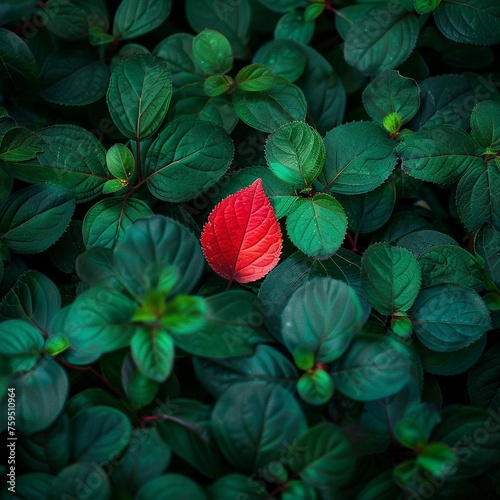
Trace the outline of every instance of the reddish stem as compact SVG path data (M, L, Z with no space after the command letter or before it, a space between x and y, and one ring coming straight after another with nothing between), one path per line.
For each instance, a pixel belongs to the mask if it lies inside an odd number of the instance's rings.
M355 252L353 253L358 253L359 251L357 247L357 234L354 240L348 231L347 233L346 231L346 238L349 243L351 247L351 251Z

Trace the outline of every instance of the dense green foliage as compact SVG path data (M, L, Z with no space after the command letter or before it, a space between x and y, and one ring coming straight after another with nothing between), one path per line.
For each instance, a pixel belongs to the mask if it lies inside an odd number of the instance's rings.
M2 486L2 498L173 499L389 500L500 497L500 77L499 68L500 10L499 0L89 0L2 0L0 4L0 369L1 431L17 438L10 463L0 469L5 478L14 464L16 479ZM254 184L259 178L282 229L275 232L280 261L263 280L228 282L210 270L199 239L211 209L229 196ZM237 258L254 262L259 253L248 243ZM15 398L15 422L6 414ZM234 197L231 213L243 213Z

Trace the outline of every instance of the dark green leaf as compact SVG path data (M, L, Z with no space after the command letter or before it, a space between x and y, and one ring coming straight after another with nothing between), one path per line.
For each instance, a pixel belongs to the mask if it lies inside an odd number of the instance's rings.
M128 398L133 409L139 409L152 403L158 393L159 387L159 383L140 372L136 366L131 356L128 352L123 361L121 368L121 382L120 387L122 387L125 393Z
M36 159L12 165L12 171L15 177L23 181L31 183L46 183L60 186L74 193L78 202L88 201L101 194L103 184L109 179L105 167L105 160L106 150L93 134L79 127L72 125L55 125L38 131L40 138L44 141L43 152L38 154Z
M438 8L433 12L435 21L438 27L443 34L452 40L462 43L478 44L485 45L493 45L500 42L500 5L494 0L443 0Z
M457 187L456 196L458 213L464 225L469 231L474 232L478 230L484 222L489 223L496 231L500 231L500 161L492 160L483 163L480 158L474 158L473 162L461 177Z
M248 292L234 290L213 295L205 299L207 310L203 326L195 332L186 334L172 332L175 344L190 353L200 356L219 358L250 355L253 351L253 344L259 341L267 340L268 336L263 329L265 314L259 301L254 295Z
M306 346L313 352L316 363L328 363L340 357L348 347L355 334L362 326L362 315L359 300L354 290L341 281L335 280L325 277L316 277L300 286L291 296L281 316L283 342L292 355L296 348Z
M293 9L297 7L303 7L306 1L302 0L259 0L264 6L273 11L281 13L288 12Z
M47 493L47 498L70 498L77 491L85 495L92 495L93 500L106 500L110 498L111 492L111 486L106 472L96 463L73 463L62 470L54 480Z
M297 85L302 89L306 98L308 106L308 119L322 135L333 128L341 124L343 118L346 105L346 95L343 83L327 59L326 59L317 51L311 47L307 46L303 46L302 48L307 58L307 63L301 78L297 81Z
M114 197L101 200L88 211L83 221L82 233L83 235L83 241L87 249L94 246L106 248L113 248L135 221L140 219L149 217L153 215L152 210L141 200L132 198Z
M185 4L187 20L195 32L200 32L206 28L217 31L225 36L231 44L234 55L237 59L243 59L248 58L248 51L246 47L247 36L250 25L252 10L249 0L238 0L237 6L223 2L213 2L206 0L187 0Z
M128 445L124 452L122 459L112 470L111 478L114 483L126 489L131 492L136 491L150 481L159 476L167 467L170 461L171 456L171 452L158 434L155 428L140 428L132 431Z
M475 249L477 253L484 261L484 268L488 275L499 288L500 286L500 232L496 230L486 223L477 233L475 239Z
M491 322L489 312L480 296L473 290L465 286L454 284L444 284L422 290L418 296L410 312L411 319L416 333L420 341L428 348L440 352L453 351L465 347L479 339L491 326Z
M65 273L72 274L75 270L76 259L84 249L82 234L82 222L75 219L70 222L68 229L62 236L50 249L50 256L52 261L58 269Z
M389 70L384 72L370 82L363 92L363 104L370 117L375 121L382 122L385 117L392 113L397 113L400 117L403 124L409 121L416 113L420 105L420 91L416 82L412 79L403 77L398 71L393 70Z
M305 121L307 104L304 96L301 90L296 86L290 83L284 78L276 77L276 81L272 88L266 91L254 92L249 92L236 88L232 95L232 99L235 111L239 118L248 125L258 130L265 132L270 132L287 123L295 121Z
M2 320L11 319L23 319L29 322L36 328L43 332L47 332L53 316L57 313L61 306L61 295L56 285L47 277L35 270L31 270L21 275L12 289L6 295L0 303L0 317Z
M213 30L205 29L194 38L193 43L193 54L195 62L203 71L206 75L213 74L223 74L227 72L231 69L233 62L233 56L231 46L229 42L225 36L218 32Z
M58 37L72 41L79 40L87 36L89 29L87 13L74 2L70 0L48 0L43 6L45 14L47 28Z
M348 397L357 401L372 401L384 398L397 392L410 380L412 363L408 350L397 340L386 336L382 337L374 334L358 334L344 355L330 366L330 371L335 387Z
M94 407L82 410L72 418L72 426L74 433L74 438L72 444L72 455L76 461L83 462L96 462L101 463L108 462L124 449L129 442L132 427L128 419L123 413L116 409L105 406L94 406Z
M386 244L377 244L369 247L363 254L361 274L363 286L370 302L374 308L382 314L391 314L395 311L407 311L415 300L419 291L421 282L421 272L417 260L410 252L400 247L393 247Z
M190 200L201 194L220 179L231 163L233 154L233 144L227 133L221 126L205 121L188 119L172 121L165 127L148 150L144 172L144 176L153 195L164 201L179 202Z
M131 340L131 352L135 362L140 372L153 380L160 382L164 382L168 377L173 366L174 356L174 343L172 338L165 330L156 327L138 326Z
M283 456L298 437L306 431L306 422L298 404L291 394L281 387L274 387L256 382L248 382L234 385L221 396L215 405L211 422L215 438L223 454L236 470L251 473L260 467L264 467ZM232 418L232 408L238 408L240 417L236 419Z
M107 102L112 119L122 134L131 139L142 140L154 134L160 126L167 113L172 93L172 79L167 64L164 59L146 54L135 54L119 63L113 70L107 94Z
M53 359L43 356L35 366L27 373L19 374L11 379L9 386L15 388L16 400L16 430L24 435L29 436L50 426L56 419L62 411L68 397L69 385L68 377L64 369L57 363Z
M347 219L344 211L338 200L327 194L317 194L310 198L299 198L296 202L296 208L288 215L286 223L287 231L291 240L302 252L311 257L324 258L331 256L338 250L344 239L347 228Z
M42 142L38 136L27 129L22 127L15 127L6 131L0 138L0 160L7 162L21 162L26 160L30 160L36 157L38 153L43 152L43 147Z
M186 476L175 473L170 473L156 478L142 486L135 497L136 500L156 500L167 492L173 498L188 498L191 500L207 500L207 497L201 487L194 481Z
M46 186L42 184L25 188L17 191L6 199L0 206L0 241L4 242L14 251L25 254L37 253L47 249L64 233L71 219L75 206L75 201L69 192L53 187Z
M481 163L475 155L475 146L470 136L461 129L452 125L442 125L425 128L405 137L403 141L397 148L397 152L403 160L402 167L405 172L418 179L443 184L451 183L457 181L472 164Z
M136 38L147 33L160 26L167 18L170 12L171 6L171 0L122 0L116 12L114 20L113 33L115 37L125 40Z
M340 486L348 480L353 472L355 459L354 454L348 442L338 427L327 423L321 423L311 428L297 440L297 448L303 448L304 452L299 454L296 460L290 464L293 471L298 474L302 480L313 486L318 486L323 484L336 485Z
M419 110L416 115L409 124L409 128L413 130L417 130L421 128L440 125L455 125L466 130L469 126L469 120L470 114L477 101L473 87L466 77L457 75L441 75L426 79L419 84L420 89L421 105Z
M326 160L324 169L318 180L325 192L345 194L361 194L372 190L379 186L388 178L396 163L396 159L393 154L394 144L382 127L374 123L353 122L339 126L327 133L324 139L326 148Z
M451 245L458 246L458 243L454 239L447 235L438 231L432 230L416 230L418 231L411 232L397 240L397 245L407 249L418 259L419 255L426 250L438 245Z
M305 46L302 46L291 40L272 40L262 45L256 52L252 62L264 65L270 69L275 74L286 78L289 82L293 82L301 76L306 68L307 60L304 50Z
M274 33L274 40L288 39L305 45L309 43L314 34L315 26L314 22L307 22L304 18L304 13L301 11L290 11L281 18L276 25Z
M163 420L157 420L157 429L162 438L171 449L184 460L204 475L211 478L219 477L223 472L222 457L213 439L210 419L212 408L199 402L181 398L168 399L165 403L157 399L158 406L154 413L163 416Z
M486 152L492 153L500 150L500 104L493 101L481 101L473 110L471 116L471 135L478 145Z
M295 384L298 377L295 367L286 357L274 348L264 344L258 344L252 356L230 358L212 359L201 357L195 357L193 361L196 374L203 385L216 399L233 385L241 382L256 381L270 385L283 387L293 393L295 389Z
M3 89L3 81L10 80L10 85L17 91L26 96L32 95L38 89L39 78L38 69L33 55L28 47L23 40L11 31L7 29L0 27L0 89Z
M422 271L422 286L426 287L446 283L452 283L461 284L473 288L477 291L482 291L484 288L484 270L477 260L468 252L464 249L456 245L437 245L429 248L420 253L418 257L418 262Z
M299 186L310 185L318 176L322 170L326 154L324 144L321 137L316 130L302 122L292 122L281 127L273 132L269 137L266 143L266 159L270 168L278 178L291 184Z
M469 397L472 405L486 409L498 413L500 406L500 349L497 345L488 350L481 358L477 364L471 368L468 374L467 385Z
M389 180L374 190L364 194L356 195L336 195L337 199L343 207L347 216L349 229L356 233L370 233L382 227L387 221L391 215L396 201L396 190L393 182Z
M401 6L386 6L374 7L350 28L346 35L344 49L345 58L348 63L362 73L369 75L379 73L387 69L393 69L406 60L414 49L419 32L419 23L417 17L407 11Z
M237 495L248 495L248 497L254 500L263 499L268 499L269 497L266 490L260 481L250 480L248 476L236 473L232 473L219 478L211 485L207 489L210 499L227 500L233 500L239 496Z

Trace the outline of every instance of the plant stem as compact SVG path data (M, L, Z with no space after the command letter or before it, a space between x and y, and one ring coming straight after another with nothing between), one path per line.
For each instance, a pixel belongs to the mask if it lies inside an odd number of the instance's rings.
M140 157L141 152L140 147L140 139L138 134L136 137L136 158L137 178L137 179L139 185L142 181L141 162L141 155Z

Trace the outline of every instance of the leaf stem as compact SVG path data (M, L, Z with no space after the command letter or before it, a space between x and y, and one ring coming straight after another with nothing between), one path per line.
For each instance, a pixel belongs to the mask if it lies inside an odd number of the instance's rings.
M230 290L233 282L233 279L230 279L228 282L228 283L225 290L228 291L226 290Z
M137 176L137 180L139 184L142 182L141 160L141 158L140 139L138 135L136 137L136 160Z
M346 238L349 243L351 247L351 251L355 253L358 253L359 251L357 247L357 237L358 235L356 233L354 240L348 231L347 233L346 231Z

